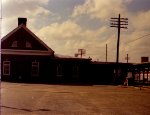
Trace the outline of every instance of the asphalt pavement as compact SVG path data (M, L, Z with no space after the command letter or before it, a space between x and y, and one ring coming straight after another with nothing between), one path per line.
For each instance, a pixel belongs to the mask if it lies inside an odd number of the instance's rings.
M62 85L40 84L35 84L15 83L1 82L1 115L150 115L150 88L146 87L135 87L131 86L127 87L123 86L99 85L89 85L85 86L75 85Z

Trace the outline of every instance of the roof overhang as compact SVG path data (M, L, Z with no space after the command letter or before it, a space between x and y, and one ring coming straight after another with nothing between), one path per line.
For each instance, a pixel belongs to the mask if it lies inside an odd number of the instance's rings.
M53 54L52 53L48 51L36 50L20 50L6 49L1 49L1 54L4 55L28 55L41 56L52 56Z

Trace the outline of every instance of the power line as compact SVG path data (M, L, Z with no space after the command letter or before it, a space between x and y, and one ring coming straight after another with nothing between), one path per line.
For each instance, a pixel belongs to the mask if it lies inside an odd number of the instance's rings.
M126 43L127 44L131 43L138 40L147 36L150 36L150 34L145 34L147 35L144 35L136 39Z

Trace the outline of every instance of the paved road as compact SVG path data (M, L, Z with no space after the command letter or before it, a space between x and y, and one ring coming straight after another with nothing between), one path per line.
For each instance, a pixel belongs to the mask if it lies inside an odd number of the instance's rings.
M84 86L54 85L32 84L14 83L10 83L2 82L1 85L1 115L150 115L150 89L146 88L142 88L142 90L141 90L137 87L130 87L126 88L121 86L106 86L102 85L92 86Z

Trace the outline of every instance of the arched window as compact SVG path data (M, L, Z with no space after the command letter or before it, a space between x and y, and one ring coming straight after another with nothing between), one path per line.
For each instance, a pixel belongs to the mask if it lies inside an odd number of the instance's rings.
M26 48L32 48L32 46L30 42L28 41L26 41Z
M13 41L11 45L11 47L15 48L18 47L18 41Z

